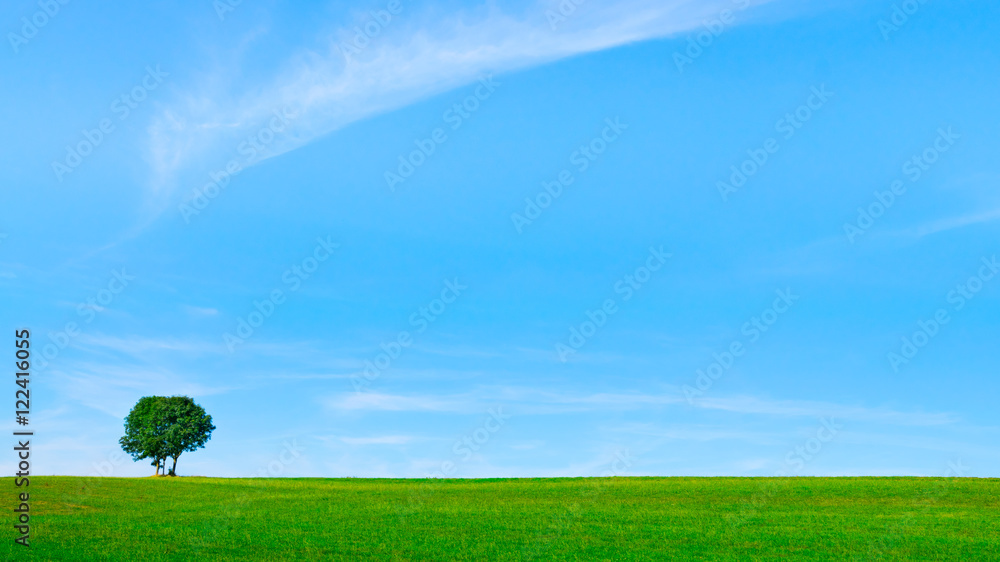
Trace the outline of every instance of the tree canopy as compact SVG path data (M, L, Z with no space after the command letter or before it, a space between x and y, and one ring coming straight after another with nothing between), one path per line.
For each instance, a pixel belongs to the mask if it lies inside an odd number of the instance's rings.
M212 423L212 417L189 397L179 396L166 397L158 396L148 396L140 399L125 419L125 434L119 441L124 451L132 455L134 460L153 459L151 464L156 466L156 474L160 474L161 467L165 469L165 462L168 457L173 459L173 465L168 474L175 475L177 459L184 452L191 452L203 447L210 438L215 427Z

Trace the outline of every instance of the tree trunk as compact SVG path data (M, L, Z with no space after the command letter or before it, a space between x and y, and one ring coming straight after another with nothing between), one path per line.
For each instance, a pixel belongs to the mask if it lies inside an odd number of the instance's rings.
M179 454L173 458L173 465L170 471L170 475L172 476L176 476L175 470L176 468L176 464L179 457Z

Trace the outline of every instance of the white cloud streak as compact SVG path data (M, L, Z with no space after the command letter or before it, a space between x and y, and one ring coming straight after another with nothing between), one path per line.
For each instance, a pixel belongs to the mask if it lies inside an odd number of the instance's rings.
M984 223L992 222L1000 219L1000 209L994 209L983 212L977 212L955 217L939 219L911 228L899 231L894 234L918 238L922 238L926 236L964 227Z
M197 156L218 157L217 167L235 155L238 143L267 124L274 111L289 107L296 115L290 126L256 161L287 152L355 121L400 107L476 80L487 74L513 71L576 55L693 30L722 10L736 8L731 0L628 0L616 1L588 0L553 30L545 13L556 8L557 3L539 4L515 16L494 7L435 19L434 15L417 13L414 6L402 21L388 25L360 54L347 60L338 45L352 35L353 24L332 31L291 57L264 83L243 86L241 91L232 91L232 86L218 84L205 91L190 91L156 115L149 129L154 189L161 194L168 192L178 172Z
M373 393L347 393L327 397L322 401L329 410L343 412L418 412L452 414L479 414L489 407L501 404L518 414L535 415L670 408L688 408L687 402L679 393L665 394L620 394L602 393L586 395L575 395L523 388L489 388L463 394L443 395L404 395ZM883 408L870 408L812 401L790 400L779 400L742 396L699 400L694 407L700 410L729 412L736 414L781 417L806 417L817 418L825 416L890 425L924 427L950 425L961 421L957 415L948 413L901 412Z

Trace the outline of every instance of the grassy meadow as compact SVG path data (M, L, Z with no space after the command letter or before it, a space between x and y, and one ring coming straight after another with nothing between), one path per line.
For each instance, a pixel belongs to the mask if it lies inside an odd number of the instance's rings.
M631 478L434 480L355 479L275 479L31 477L32 546L27 549L5 540L3 560L562 560L1000 560L1000 480L931 478Z

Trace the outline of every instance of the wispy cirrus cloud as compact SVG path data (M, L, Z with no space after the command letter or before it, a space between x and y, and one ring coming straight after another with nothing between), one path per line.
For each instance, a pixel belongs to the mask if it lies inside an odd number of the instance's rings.
M138 395L188 395L196 398L230 392L236 385L216 386L204 384L185 374L166 368L82 362L73 362L63 368L52 368L48 375L71 400L118 418L125 416Z
M950 413L901 412L883 408L870 408L813 401L789 400L775 400L744 396L698 400L698 407L744 414L756 414L777 416L802 417L835 416L848 419L908 426L934 426L952 424L961 420L957 415Z
M471 9L446 17L415 6L399 15L358 54L346 57L340 46L354 34L354 23L329 30L289 58L261 83L236 87L216 82L203 91L187 91L183 97L167 104L155 117L149 129L153 188L162 195L172 190L175 175L197 157L215 154L224 162L236 154L239 142L268 123L276 111L289 110L294 116L286 129L268 147L248 160L247 165L294 149L355 121L396 108L479 79L485 75L521 69L571 56L692 30L734 4L731 0L588 0L554 24L551 15L559 12L559 2L540 2L512 14L495 5ZM771 0L756 0L745 4L763 4Z
M348 445L400 445L409 443L417 439L413 436L397 435L383 435L385 436L363 437L340 437L339 440Z
M922 238L929 235L983 223L986 223L1000 220L1000 208L984 211L979 211L957 216L933 220L920 225L891 233L898 236L903 236L917 238Z
M527 388L508 387L504 388L482 388L462 394L434 395L371 393L344 393L326 397L321 401L332 411L412 412L466 414L478 414L497 404L502 404L520 414L535 415L672 408L689 408L686 399L678 392L655 394L620 393L571 394ZM778 417L801 417L818 418L824 416L891 425L924 427L949 425L962 421L956 414L948 413L902 412L886 408L856 406L814 401L794 400L778 400L748 396L736 396L699 400L694 407L699 410L728 412L736 414Z
M464 413L470 413L474 411L475 405L470 401L457 396L436 397L432 396L412 396L375 393L351 393L326 398L322 401L330 410L345 411L366 411L431 412Z
M132 335L124 337L108 335L103 333L89 334L85 333L79 337L77 344L86 350L96 352L115 352L131 356L142 357L152 352L180 352L188 354L218 354L224 352L224 345L220 343L206 342L190 339L145 337Z

